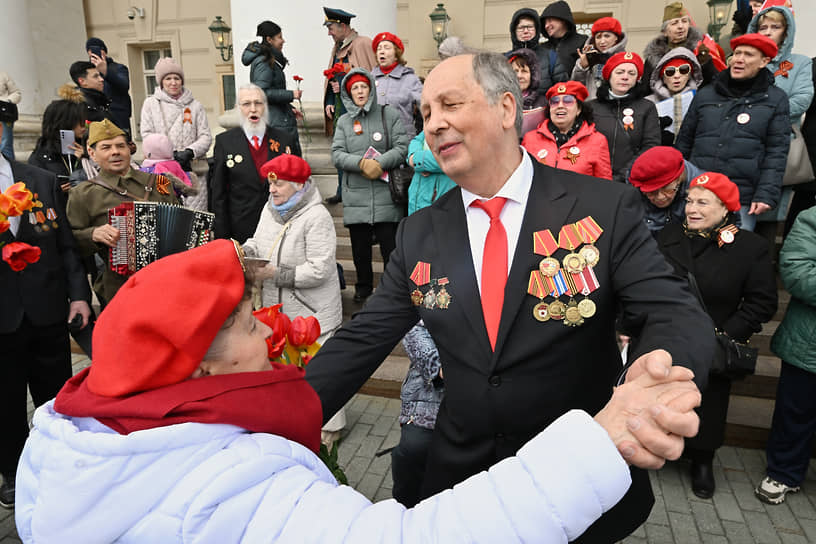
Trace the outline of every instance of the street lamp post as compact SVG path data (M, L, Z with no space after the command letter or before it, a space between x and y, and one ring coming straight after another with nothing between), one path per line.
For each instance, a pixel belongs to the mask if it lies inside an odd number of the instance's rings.
M233 47L231 41L231 28L223 21L221 16L217 16L208 28L212 35L215 47L218 49L223 61L227 62L232 59L233 51Z
M444 3L438 3L436 7L429 16L431 20L433 38L437 43L438 48L447 37L447 32L448 22L450 19L444 7Z
M732 0L707 0L707 5L709 6L710 22L708 26L708 33L713 37L714 41L718 41L720 37L720 31L728 22L732 4Z

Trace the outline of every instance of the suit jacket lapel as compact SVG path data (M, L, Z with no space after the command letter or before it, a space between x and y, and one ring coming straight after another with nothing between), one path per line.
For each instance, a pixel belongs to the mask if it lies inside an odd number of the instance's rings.
M550 229L556 239L576 201L574 196L568 195L563 185L567 182L558 170L541 165L537 160L533 160L534 170L533 179L521 228L506 286L495 352L493 356L491 369L495 368L504 345L508 337L519 310L527 296L527 287L531 271L536 268L543 257L533 253L533 233L540 230ZM531 314L528 319L534 320Z
M439 245L439 260L450 281L446 288L453 298L449 311L458 309L472 329L475 337L479 343L478 352L489 353L491 348L487 334L481 305L481 301L473 265L466 219L459 188L455 188L444 207L432 208L433 231L437 234L436 240ZM432 277L437 278L433 271L432 262Z

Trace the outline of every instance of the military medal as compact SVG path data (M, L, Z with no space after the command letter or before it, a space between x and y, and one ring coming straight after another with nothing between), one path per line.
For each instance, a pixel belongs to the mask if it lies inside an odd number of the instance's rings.
M564 324L567 326L577 327L583 324L584 320L580 313L577 303L573 300L570 300L569 304L566 307L564 314Z
M734 242L735 236L739 229L735 225L731 224L721 229L718 234L718 247L721 247L725 244L730 244Z
M577 146L573 146L569 148L567 153L567 157L573 165L576 163L580 155L580 150Z
M415 283L417 287L411 294L412 303L416 306L424 305L428 309L434 309L436 296L432 288L424 295L419 288L430 283L430 263L418 261L409 278Z
M550 230L546 230L538 231L533 233L534 251L536 254L546 256L539 262L539 270L544 276L553 277L558 273L560 266L557 260L551 256L558 248L558 244Z
M533 309L533 316L536 320L540 322L544 322L548 321L551 317L549 311L549 305L542 301L535 305Z
M437 280L437 285L441 286L439 291L436 296L436 300L437 306L441 309L447 309L452 299L451 295L447 291L445 287L449 282L448 278L444 277Z
M589 298L585 298L579 302L577 306L580 313L581 317L586 318L590 318L594 316L596 312L596 306L594 302Z
M566 310L566 305L562 302L557 299L550 303L548 309L550 318L556 320L563 320Z
M417 288L411 294L411 299L414 306L419 306L422 304L423 300L423 295L421 291Z
M600 253L597 247L593 245L604 231L590 215L576 223L576 227L579 235L584 244L579 253L584 259L587 266L596 266L600 259Z
M576 225L573 224L563 225L559 233L558 243L560 247L572 251L562 259L563 268L570 273L579 273L585 268L586 264L584 257L574 251L581 243L581 238Z
M436 305L436 294L434 290L432 284L429 290L425 293L424 300L424 307L429 310L433 309Z
M51 221L51 225L54 229L58 228L58 223L56 222L57 216L56 212L55 212L54 208L48 208L46 212L46 215L47 219Z
M544 280L546 276L542 276L541 271L533 269L530 274L530 278L528 284L528 293L538 298L541 301L533 307L533 317L538 321L543 322L550 319L550 315L548 309L548 305L543 301L549 292L546 287Z

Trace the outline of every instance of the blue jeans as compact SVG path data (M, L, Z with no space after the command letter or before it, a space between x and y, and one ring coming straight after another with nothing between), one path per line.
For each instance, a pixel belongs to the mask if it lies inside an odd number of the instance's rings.
M0 152L7 158L14 160L15 158L13 144L13 123L9 123L3 122L2 124L3 128L2 139L0 139Z
M750 210L751 204L741 206L739 213L740 225L738 225L741 229L751 231L755 230L757 215L749 215L748 211Z

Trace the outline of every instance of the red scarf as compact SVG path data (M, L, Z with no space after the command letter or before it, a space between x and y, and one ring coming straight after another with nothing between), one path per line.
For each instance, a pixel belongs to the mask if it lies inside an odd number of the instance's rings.
M389 66L385 67L380 66L381 71L386 75L390 73L398 64L399 63L395 61L394 63Z
M297 367L272 363L273 370L261 372L249 372L189 379L179 383L124 397L105 397L91 392L87 386L87 376L90 368L86 368L68 381L57 395L54 407L57 412L74 417L92 417L121 434L187 422L232 424L251 431L275 434L304 445L314 452L319 451L321 433L322 409L318 396L304 378L305 371Z

